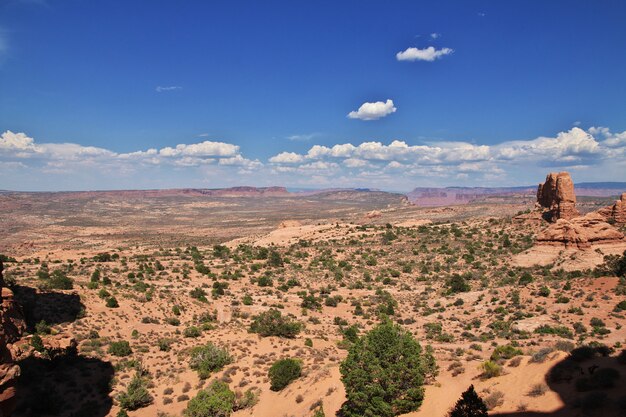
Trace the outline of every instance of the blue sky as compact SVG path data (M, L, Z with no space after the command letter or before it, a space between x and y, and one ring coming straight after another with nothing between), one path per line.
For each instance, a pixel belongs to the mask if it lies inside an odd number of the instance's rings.
M236 185L283 185L295 187L365 186L404 191L417 186L458 185L519 185L540 182L549 170L569 169L577 181L626 180L626 1L283 1L172 1L0 0L0 189L45 190L189 187L216 187Z

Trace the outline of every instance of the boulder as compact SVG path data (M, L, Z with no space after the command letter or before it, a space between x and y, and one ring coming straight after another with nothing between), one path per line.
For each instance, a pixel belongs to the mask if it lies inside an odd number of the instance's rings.
M620 199L616 201L613 205L598 210L598 214L600 214L605 220L614 224L620 225L626 225L626 192L621 194Z
M589 248L594 244L621 242L624 238L624 234L605 221L604 217L597 213L589 213L589 214L569 220L559 219L544 230L537 236L537 243L544 244L564 245L566 248L575 247L579 249L585 249Z
M537 202L542 207L548 209L544 215L545 219L551 222L555 222L559 219L569 220L580 215L576 208L576 197L574 191L574 185L569 173L564 172L558 173L549 173L544 184L539 184L537 192Z

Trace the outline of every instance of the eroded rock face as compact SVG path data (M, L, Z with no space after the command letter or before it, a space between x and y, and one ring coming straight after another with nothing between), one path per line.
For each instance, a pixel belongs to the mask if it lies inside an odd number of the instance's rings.
M537 236L537 243L563 245L567 248L572 247L576 247L579 249L585 249L590 248L593 243L606 243L619 242L624 239L624 234L606 222L603 216L596 213L590 213L584 216L575 218L571 220L559 219L544 230Z
M569 173L564 172L558 173L549 173L544 184L539 184L537 192L537 200L540 206L548 209L544 216L548 221L555 222L559 219L569 220L580 215L576 208L576 197L574 191L574 185Z
M621 194L620 199L615 202L612 206L609 206L599 210L598 213L602 216L608 221L610 221L618 225L626 225L626 192Z
M0 303L0 416L9 416L15 407L16 395L15 386L20 373L20 368L14 363L13 344L19 339L21 335L26 329L26 325L22 311L19 305L15 300L11 289L0 287L1 296ZM0 283L5 284L2 275L2 263L0 260Z

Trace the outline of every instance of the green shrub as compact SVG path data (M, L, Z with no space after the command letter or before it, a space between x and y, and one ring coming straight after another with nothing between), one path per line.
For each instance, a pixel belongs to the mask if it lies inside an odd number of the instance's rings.
M73 288L73 280L67 276L63 271L59 270L55 270L50 276L46 283L44 285L45 288L51 289L55 289L68 290Z
M119 307L119 304L116 298L114 297L109 297L106 301L106 306L109 308L115 308Z
M147 389L148 381L138 373L133 378L129 384L126 391L118 395L118 399L121 408L128 410L135 410L147 406L152 403L153 399Z
M369 416L390 417L419 409L424 397L423 385L425 378L436 373L436 368L429 352L424 353L421 347L411 334L386 319L355 342L350 348L348 355L340 367L342 381L345 387L347 400L341 406L341 414L345 417Z
M551 334L556 335L567 338L573 338L572 331L568 328L564 326L557 326L543 325L535 329L535 333L542 334Z
M490 358L493 361L506 360L522 354L522 350L518 349L511 345L503 345L495 348Z
M544 285L539 290L539 295L543 297L547 297L549 296L551 292L549 288L548 287Z
M470 286L465 279L465 278L460 275L455 273L446 283L448 289L448 293L451 294L470 291L471 287Z
M36 333L41 334L50 334L52 329L51 328L44 320L39 321L35 326Z
M171 348L172 340L170 339L164 338L160 338L157 343L158 343L159 350L162 351L166 352L170 350Z
M130 345L128 341L116 341L110 343L108 352L114 356L123 357L128 356L133 353Z
M187 407L184 412L184 417L226 417L230 416L235 406L235 401L236 397L234 392L230 390L228 385L224 382L220 381L214 381L209 387L198 392L196 396L188 402Z
M242 301L243 304L248 306L253 304L253 300L251 296L248 294L247 294L243 296Z
M208 302L207 298L206 297L207 293L206 292L203 288L199 287L195 288L190 291L190 296L195 299L196 299L202 302Z
M39 335L40 334L34 334L31 338L30 343L34 350L35 350L39 352L43 352L45 349L42 339Z
M534 280L532 275L528 272L527 271L523 273L519 279L518 282L519 285L526 285L530 283Z
M501 375L503 370L501 366L495 362L490 360L489 360L482 363L481 367L483 371L483 375L485 378L489 378L496 377Z
M191 327L186 328L183 333L185 337L194 338L196 338L200 336L201 335L201 331L198 327L194 326L189 326Z
M275 309L271 309L254 317L250 327L250 332L257 333L262 336L276 336L290 338L295 337L301 330L302 324L298 322L289 320L288 318L282 316L281 312Z
M279 391L286 387L291 382L301 376L302 366L301 361L294 359L288 358L286 359L278 360L270 367L268 375L271 383L270 389L273 391Z
M189 363L191 368L196 371L201 379L207 379L212 373L221 369L226 365L232 362L232 358L226 350L218 347L209 342L203 346L197 346L192 349Z

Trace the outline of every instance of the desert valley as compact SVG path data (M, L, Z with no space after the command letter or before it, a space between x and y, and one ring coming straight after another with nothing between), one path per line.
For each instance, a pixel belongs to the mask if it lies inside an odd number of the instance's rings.
M626 238L626 193L578 197L569 173L550 174L538 189L482 194L456 205L423 204L402 194L356 189L293 193L281 188L254 188L56 193L0 192L0 250L3 267L1 324L2 352L0 406L2 416L230 416L285 417L356 415L358 390L368 364L358 349L373 343L377 334L407 334L421 346L419 366L424 390L415 393L420 408L403 416L445 416L471 385L493 416L622 416L626 414Z
M0 0L0 417L626 417L626 62L626 1L530 0L148 1Z

